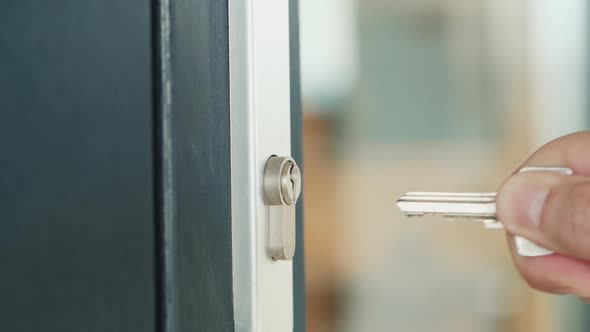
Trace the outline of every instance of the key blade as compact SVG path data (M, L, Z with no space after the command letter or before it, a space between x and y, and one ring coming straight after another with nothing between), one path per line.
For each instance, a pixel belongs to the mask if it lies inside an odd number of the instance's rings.
M440 215L451 218L466 218L482 220L491 220L496 218L495 193L459 193L437 192L409 192L397 200L397 205L403 213L409 216Z
M450 218L465 218L482 222L485 227L489 229L500 229L504 228L501 222L497 221L495 199L497 193L465 193L409 192L397 201L397 205L408 217L430 215L439 215ZM514 238L518 254L524 257L533 257L551 255L552 251L541 247L534 243L520 236Z
M410 192L397 200L397 205L408 217L430 215L440 215L451 218L465 218L482 222L487 229L500 229L504 228L501 222L497 220L495 203L496 193L467 193L423 192ZM525 257L533 257L551 255L552 251L541 247L534 243L520 236L515 236L515 244L519 255Z
M483 222L486 228L498 229L503 227L502 223L497 220L495 203L496 193L461 193L429 192L409 192L397 201L397 206L408 216L420 216L432 214L438 214L445 217L456 218L466 218ZM517 235L514 239L519 256L529 257L544 256L553 254L553 251L543 248L527 239ZM518 172L533 172L540 171L555 172L570 176L574 173L572 169L565 167L524 167Z

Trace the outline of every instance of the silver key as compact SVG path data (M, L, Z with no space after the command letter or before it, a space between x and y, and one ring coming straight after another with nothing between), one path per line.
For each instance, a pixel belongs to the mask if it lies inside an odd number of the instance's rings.
M441 215L445 217L454 219L461 218L482 222L486 228L499 229L503 228L502 223L497 220L496 211L496 193L460 193L438 192L408 192L397 201L398 208L409 217L418 217L426 215ZM517 250L520 255L529 257L551 255L553 252L547 249L543 248L528 240L519 236L515 236L515 242ZM563 167L524 167L519 172L545 171L556 172L567 175L573 175L573 170Z

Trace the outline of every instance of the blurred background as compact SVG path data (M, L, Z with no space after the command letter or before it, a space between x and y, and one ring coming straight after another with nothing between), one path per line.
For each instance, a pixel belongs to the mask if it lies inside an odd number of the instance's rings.
M532 151L558 136L590 127L587 75L590 62L587 41L590 30L590 10L584 0L555 1L551 0L300 0L302 79L304 103L305 228L308 331L454 331L536 331L590 331L590 307L575 298L551 296L532 291L519 278L508 257L504 233L467 222L447 222L431 217L410 222L396 209L395 199L407 191L493 191Z

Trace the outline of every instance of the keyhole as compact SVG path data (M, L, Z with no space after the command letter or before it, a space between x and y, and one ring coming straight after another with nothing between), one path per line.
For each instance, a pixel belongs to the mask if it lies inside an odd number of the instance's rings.
M291 164L289 170L289 179L291 183L291 190L293 197L294 201L296 201L299 195L299 192L301 188L301 174L297 165L295 164Z
M291 184L293 191L295 191L296 185L296 181L298 180L298 176L297 172L294 172L295 168L295 165L291 165L289 173L290 173L290 178Z

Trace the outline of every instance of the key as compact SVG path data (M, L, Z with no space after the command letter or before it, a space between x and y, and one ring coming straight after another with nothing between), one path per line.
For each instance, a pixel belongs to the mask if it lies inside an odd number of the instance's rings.
M502 229L504 225L497 219L496 212L496 193L461 193L439 192L409 192L397 200L397 205L404 214L409 217L419 217L427 215L441 215L446 218L457 219L466 219L481 222L486 228L495 229ZM528 257L543 256L553 254L550 250L541 247L531 241L519 236L515 236L515 244L519 255ZM519 172L546 171L557 172L566 175L573 175L573 170L563 167L524 167Z

